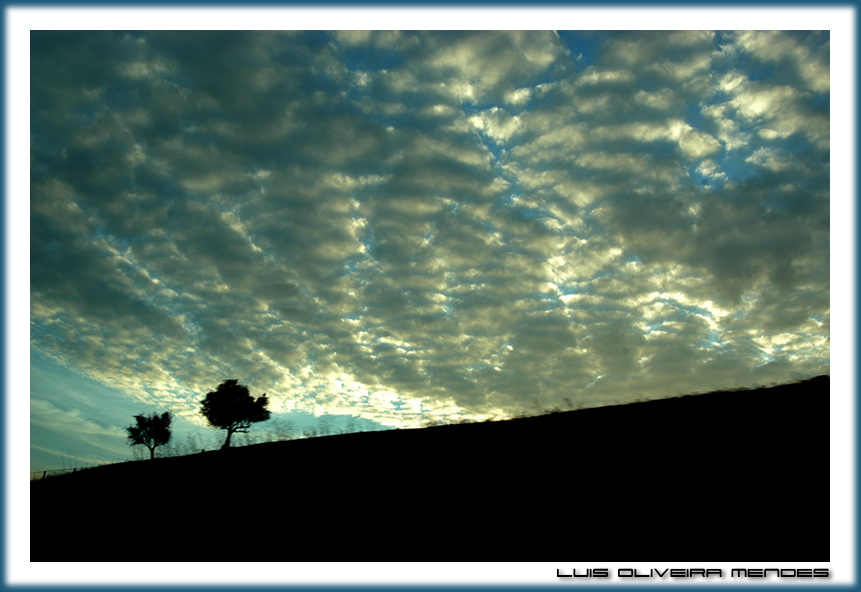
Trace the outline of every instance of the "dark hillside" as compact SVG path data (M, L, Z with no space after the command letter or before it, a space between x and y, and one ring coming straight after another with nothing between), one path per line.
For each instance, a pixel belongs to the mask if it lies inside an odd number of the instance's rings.
M829 561L829 377L820 377L805 382L755 390L722 392L568 412L508 421L353 434L265 444L182 457L110 465L31 483L31 561L520 561L796 561Z

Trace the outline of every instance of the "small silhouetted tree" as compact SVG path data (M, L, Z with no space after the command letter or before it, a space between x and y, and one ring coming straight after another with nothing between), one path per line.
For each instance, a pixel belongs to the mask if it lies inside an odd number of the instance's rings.
M256 399L251 396L247 387L239 384L237 380L231 379L221 383L215 391L207 393L201 405L201 413L206 419L211 427L227 430L227 437L221 449L230 448L231 437L235 433L247 433L252 423L268 420L271 414L268 408L268 399L265 394Z
M149 415L142 414L133 416L137 424L127 427L129 446L144 445L150 450L150 458L154 460L155 450L158 446L166 445L170 441L171 435L170 428L172 417L168 411L160 415L156 413Z

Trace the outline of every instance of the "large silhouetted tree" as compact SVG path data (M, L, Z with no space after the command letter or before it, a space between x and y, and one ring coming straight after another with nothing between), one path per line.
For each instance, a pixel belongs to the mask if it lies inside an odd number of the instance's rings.
M172 419L170 412L165 412L160 415L156 413L149 415L142 414L133 416L137 423L126 428L128 433L129 445L144 445L149 449L152 459L154 458L155 450L158 446L165 445L170 441L171 435L170 427Z
M222 449L230 447L231 438L234 433L247 433L252 423L264 421L270 418L270 412L267 408L268 404L268 399L265 394L256 399L251 396L247 387L239 384L237 380L231 379L221 383L215 391L207 393L202 403L201 413L207 420L210 426L228 431Z

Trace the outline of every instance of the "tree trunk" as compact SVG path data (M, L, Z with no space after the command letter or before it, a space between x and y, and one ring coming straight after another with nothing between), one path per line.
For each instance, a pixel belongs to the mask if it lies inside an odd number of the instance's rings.
M231 436L232 436L233 431L229 429L227 431L227 436L225 441L222 447L222 449L226 449L230 447Z
M154 455L155 447L149 447L149 448L151 455L151 460L154 459Z

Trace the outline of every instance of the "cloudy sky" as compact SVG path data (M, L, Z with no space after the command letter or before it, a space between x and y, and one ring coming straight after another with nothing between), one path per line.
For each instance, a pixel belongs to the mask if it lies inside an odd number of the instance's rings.
M200 399L225 379L236 378L256 396L267 392L275 419L301 421L332 415L362 429L423 426L430 423L515 416L558 406L590 406L690 392L782 382L830 372L830 32L681 31L663 32L537 31L341 32L32 32L30 36L30 390L31 470L131 459L123 429L136 413L170 410L183 430L221 442L199 414Z

